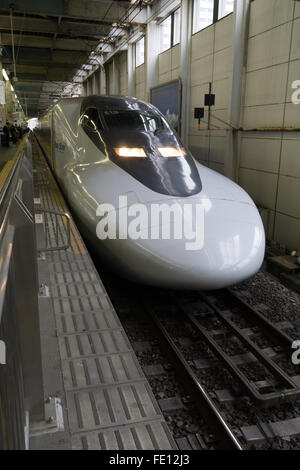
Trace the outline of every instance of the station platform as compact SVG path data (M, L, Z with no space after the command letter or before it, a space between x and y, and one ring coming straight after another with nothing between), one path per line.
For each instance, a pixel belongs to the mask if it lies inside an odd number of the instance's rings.
M146 378L143 373L127 337L75 224L45 158L46 144L32 136L35 221L37 238L41 343L45 401L49 397L56 397L61 406L63 420L56 424L55 432L31 432L29 449L114 449L131 450L140 449L169 450L177 448Z
M18 149L19 145L17 144L10 144L10 147L0 146L0 172L6 164L7 162L12 161Z
M25 139L23 139L20 143L20 141L16 144L11 143L9 147L1 146L0 147L0 187L1 189L4 184L5 180L11 169L14 162L22 148L24 148L25 144Z

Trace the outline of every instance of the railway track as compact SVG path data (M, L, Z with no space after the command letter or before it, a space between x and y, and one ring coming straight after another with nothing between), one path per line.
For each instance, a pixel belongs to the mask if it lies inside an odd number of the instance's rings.
M195 313L187 312L186 315L196 331L228 370L247 394L260 406L270 406L278 403L283 400L297 400L300 396L300 387L296 380L285 371L285 363L283 359L291 356L293 340L235 293L229 289L214 295L201 295L205 306L198 305ZM226 340L242 349L246 357L244 362L238 364L224 345ZM254 363L266 377L262 380L254 382L251 378L251 367L247 366ZM185 313L184 305L180 305L180 310Z
M209 293L173 291L139 287L137 296L137 286L122 282L120 303L120 284L114 286L115 281L110 281L107 287L120 318L162 409L180 449L206 449L297 448L300 444L300 379L297 368L291 361L293 339L231 289ZM183 420L182 416L190 418L197 427L195 431L182 432L175 424ZM172 383L177 380L181 387Z
M162 341L162 345L168 356L189 392L192 396L200 412L210 424L211 428L218 439L218 443L223 449L236 450L242 450L242 447L238 440L225 421L222 415L210 397L208 392L203 387L201 382L188 363L184 356L167 330L155 314L154 315L149 308L148 312L152 319L156 327Z
M163 328L164 334L175 346L194 376L209 396L218 413L222 416L231 432L239 441L241 446L247 447L291 436L297 437L300 432L300 422L297 413L300 377L296 375L298 368L291 363L292 339L232 291L226 290L211 294L187 293L170 293L163 302L164 295L148 306L148 313L159 328ZM295 404L294 418L288 419L291 413L287 413L287 419L273 422L276 408L281 410L294 400ZM251 419L243 424L241 419L231 419L240 406L243 410L252 407ZM223 376L221 382L227 385L223 388L218 385L219 376ZM261 411L265 408L269 408L271 412ZM279 415L285 414L280 410Z

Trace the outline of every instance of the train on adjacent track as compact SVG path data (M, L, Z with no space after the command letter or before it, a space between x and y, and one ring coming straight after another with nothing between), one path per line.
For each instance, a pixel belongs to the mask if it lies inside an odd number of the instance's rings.
M60 100L40 121L35 131L82 233L99 253L117 273L137 282L168 288L205 290L222 288L242 281L256 273L262 265L265 249L265 233L260 215L253 201L243 189L231 180L199 163L182 143L163 115L152 105L131 97L119 96L91 96ZM146 223L139 219L139 237L124 236L128 231L128 215L133 205L150 211L157 206L170 210L166 221L162 217ZM175 236L177 229L175 217L176 209L182 214L182 222L191 227L194 222L201 224L202 244L196 249L187 249L187 241L184 236ZM110 207L115 216L118 236L105 238L98 233L99 222L108 216L109 210L101 213L101 207ZM195 206L201 207L203 216L200 221L195 220ZM149 236L149 222L152 228L156 223L155 236ZM170 237L163 238L161 234L165 228ZM190 210L184 211L188 205Z

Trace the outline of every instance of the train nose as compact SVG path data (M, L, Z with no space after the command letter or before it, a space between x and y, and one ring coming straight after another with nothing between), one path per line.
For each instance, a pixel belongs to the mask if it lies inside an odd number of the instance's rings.
M254 275L261 267L265 251L265 234L261 218L254 204L223 200L209 200L204 219L204 241L203 248L196 253L193 260L193 253L189 254L190 272L194 274L193 278L200 277L203 289L219 289L237 283ZM192 284L196 283L191 279Z
M204 216L196 222L204 226L197 226L198 234L194 229L195 237L194 241L184 237L175 239L172 235L169 239L154 239L150 236L137 240L127 240L127 246L124 245L123 256L127 261L127 269L131 270L135 279L145 283L154 284L164 287L195 289L216 289L225 287L241 281L250 277L258 271L263 261L265 248L265 237L263 225L259 214L254 204L225 200L202 199L197 201L204 208ZM187 213L184 222L189 224L190 213ZM172 225L170 232L176 233L174 221ZM160 228L164 229L164 222L162 221ZM183 204L181 199L179 205ZM163 230L159 230L161 235Z

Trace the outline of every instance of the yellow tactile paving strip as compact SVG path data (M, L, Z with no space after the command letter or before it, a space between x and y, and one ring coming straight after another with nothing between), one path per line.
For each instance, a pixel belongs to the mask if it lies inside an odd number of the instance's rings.
M0 192L1 192L10 173L10 172L14 165L20 153L24 148L26 144L27 138L25 136L19 145L12 159L6 162L0 173Z

